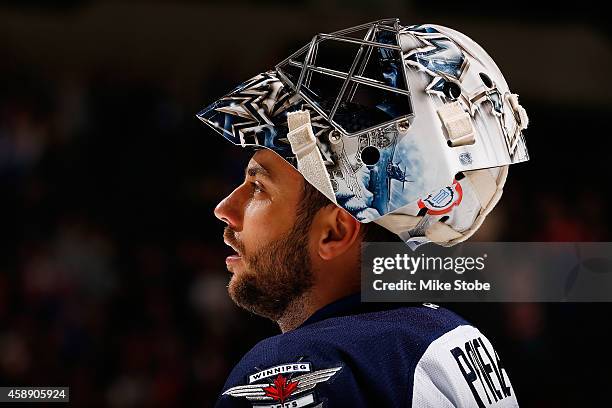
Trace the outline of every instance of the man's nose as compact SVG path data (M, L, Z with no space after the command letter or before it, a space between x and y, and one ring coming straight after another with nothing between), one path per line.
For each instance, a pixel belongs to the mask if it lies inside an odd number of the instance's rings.
M243 211L240 198L240 187L239 187L226 197L215 207L214 212L215 216L220 220L226 223L228 226L236 231L240 231L242 227L242 215Z

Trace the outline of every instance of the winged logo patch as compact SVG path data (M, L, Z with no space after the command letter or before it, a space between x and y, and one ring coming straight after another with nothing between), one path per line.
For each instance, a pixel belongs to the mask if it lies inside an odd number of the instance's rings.
M342 367L335 367L312 371L311 362L296 362L272 367L262 370L248 377L249 384L232 387L222 393L237 398L242 397L254 402L253 408L282 408L289 407L296 408L309 406L315 403L315 397L313 393L303 394L312 390L320 383L329 381ZM294 375L300 372L304 374Z

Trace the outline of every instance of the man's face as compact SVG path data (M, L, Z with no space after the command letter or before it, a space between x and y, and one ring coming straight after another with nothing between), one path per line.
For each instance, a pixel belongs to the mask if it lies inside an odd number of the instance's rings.
M298 212L298 208L303 195L303 177L283 159L268 150L260 150L252 157L245 171L245 181L215 207L215 215L227 224L224 233L224 241L237 252L226 259L227 268L233 274L228 287L229 294L235 303L254 313L276 320L282 315L290 302L312 287L312 277L309 248L309 233L311 221Z

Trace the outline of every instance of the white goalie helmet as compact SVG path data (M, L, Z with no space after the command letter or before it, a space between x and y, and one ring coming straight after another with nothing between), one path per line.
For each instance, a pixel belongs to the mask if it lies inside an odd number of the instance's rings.
M470 38L450 28L430 24L401 26L398 19L386 19L328 34L318 34L306 45L276 66L275 70L257 75L197 114L198 118L233 143L245 147L263 147L274 151L290 163L316 188L363 223L375 222L396 234L411 246L431 242L449 246L465 240L475 232L500 198L510 164L529 160L522 132L528 125L527 116L492 58Z

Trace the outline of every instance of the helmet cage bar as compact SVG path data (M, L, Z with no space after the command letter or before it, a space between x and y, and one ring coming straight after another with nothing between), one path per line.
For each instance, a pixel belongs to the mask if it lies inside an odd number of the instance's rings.
M410 96L410 91L401 89L387 85L379 81L364 77L355 75L350 78L354 82L372 86L377 88ZM313 72L317 72L325 74L337 78L345 79L349 76L346 73L328 68L311 66L309 69L309 73ZM288 62L288 65L296 66L301 68L303 65L300 63L292 60ZM284 75L282 79L285 79Z
M399 19L385 19L349 28L329 34L316 34L308 44L304 46L277 65L276 70L280 78L292 88L316 111L324 117L336 130L347 136L356 136L370 132L375 129L385 128L392 124L412 118L413 114L408 78L404 61L404 54L400 46L399 37L400 30ZM348 130L335 119L340 104L344 101L352 103L360 85L366 87L370 87L397 95L405 96L406 100L400 109L402 112L391 119L363 128ZM338 44L342 43L359 45L348 71L343 71L322 66L316 62L319 55L319 44L325 41L332 41ZM395 53L396 58L388 58L393 61L401 76L396 83L402 81L405 88L390 85L380 80L369 78L363 75L375 49L381 54L386 50L390 53ZM342 83L331 105L331 109L327 113L311 96L314 92L309 89L314 73L318 73L326 77L341 79ZM373 40L377 34L384 31L394 34L393 39L395 43L385 43ZM289 67L300 69L297 80L291 78L285 69ZM349 36L353 33L368 30L358 38Z

